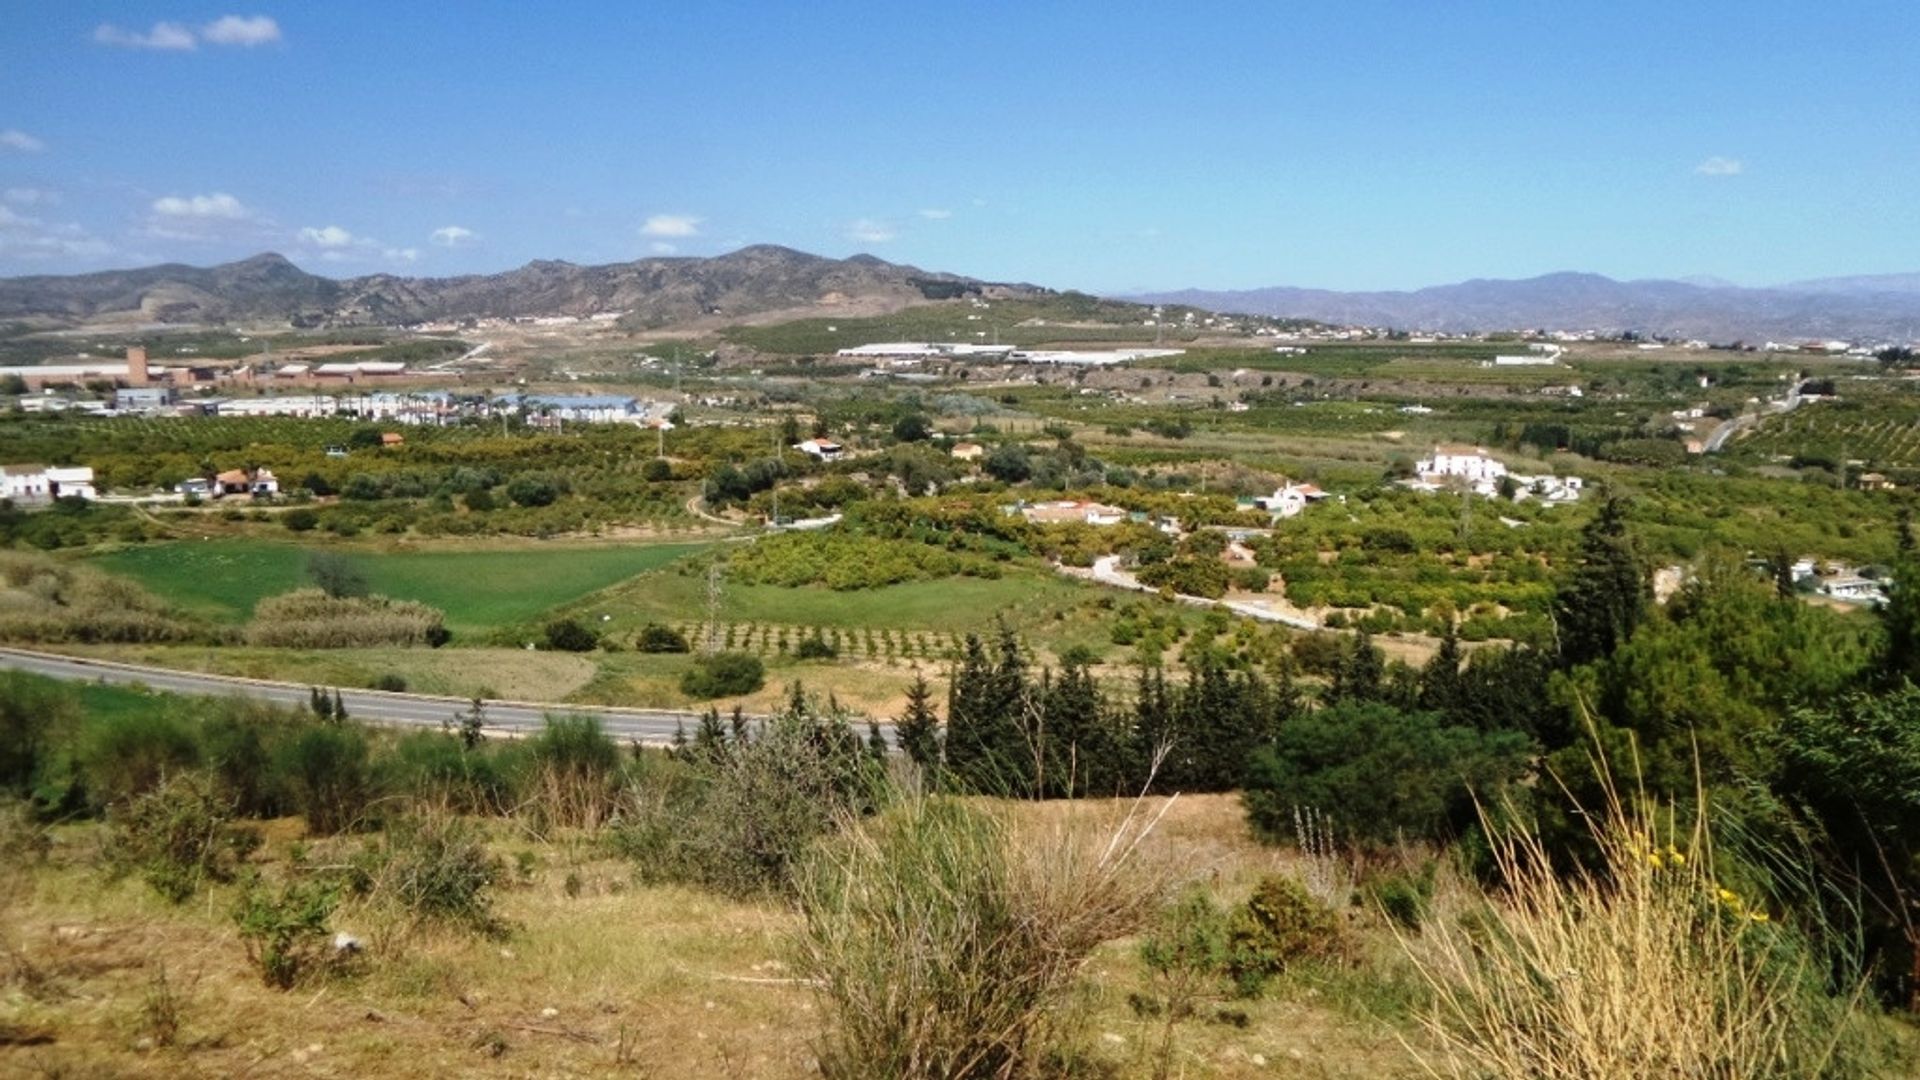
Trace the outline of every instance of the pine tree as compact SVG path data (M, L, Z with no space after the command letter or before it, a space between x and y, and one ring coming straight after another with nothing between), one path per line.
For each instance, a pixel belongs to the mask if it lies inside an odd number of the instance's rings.
M684 756L688 746L688 738L683 721L677 721L675 733L672 738L672 746L670 753L676 758Z
M1582 531L1579 558L1572 572L1556 596L1554 613L1563 665L1570 667L1604 658L1625 642L1644 618L1652 597L1648 571L1626 527L1626 501L1609 493L1595 518Z
M331 720L333 715L331 699L322 689L313 685L310 689L309 707L313 714L322 721Z
M942 765L941 736L938 717L931 703L931 688L921 671L916 668L914 681L908 690L906 707L896 723L896 737L901 750L925 771L930 780L937 780Z
M1786 602L1796 599L1796 586L1791 555L1782 547L1777 549L1771 561L1771 566L1774 582L1776 598Z
M889 754L888 743L877 722L870 720L868 726L867 749L877 762L885 762Z
M332 715L334 722L343 723L350 718L339 689L335 688L333 692L332 703Z
M736 747L746 745L750 737L750 727L742 705L736 703L732 711L730 721L731 735L733 743Z

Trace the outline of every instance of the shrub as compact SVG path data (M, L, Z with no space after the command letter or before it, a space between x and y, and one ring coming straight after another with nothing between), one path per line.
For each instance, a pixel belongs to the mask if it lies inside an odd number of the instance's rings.
M1136 864L1140 831L1128 821L1113 836L1092 837L1083 830L1020 838L989 811L957 800L929 798L911 800L864 824L850 823L798 880L803 926L794 940L796 967L822 1001L827 1026L818 1055L826 1077L980 1077L1025 1075L1047 1055L1042 1028L1095 948L1144 925L1161 897L1160 878Z
M1290 877L1269 874L1260 881L1244 907L1236 911L1230 926L1227 968L1242 995L1257 996L1269 980L1299 961L1332 958L1342 951L1342 928L1335 913L1313 896L1303 884Z
M186 640L196 635L196 627L172 614L166 606L136 584L86 567L57 562L44 555L0 551L0 616L0 639L54 643L153 642Z
M159 787L169 774L192 768L199 763L199 747L189 726L175 714L151 711L97 718L80 749L80 768L93 804L103 807L128 800Z
M334 648L426 645L435 647L449 639L441 612L425 605L378 596L334 597L319 589L303 589L260 601L244 634L249 644L285 648Z
M24 794L33 783L60 730L78 719L78 703L70 692L52 680L39 678L19 672L0 672L0 790Z
M544 827L596 828L611 815L617 794L620 749L603 731L599 720L591 715L548 716L540 732L527 742L527 778L523 786L528 795L528 809Z
M412 919L456 924L481 933L496 933L501 927L491 911L492 892L505 877L504 863L489 853L477 826L448 813L405 818L388 826L379 839L367 844L352 861L351 881L356 892L373 902L392 905Z
M689 651L690 647L685 635L672 627L658 623L649 622L642 627L636 638L636 647L638 651L646 653L684 653Z
M257 845L258 835L232 826L233 804L218 795L211 780L200 773L176 774L154 789L117 805L110 815L106 852L108 864L117 873L137 873L159 894L175 904L184 902L206 882L230 880L236 861Z
M277 769L290 786L295 802L313 834L328 835L342 831L355 823L367 809L375 789L368 763L368 747L364 734L355 727L309 725L284 744L277 755Z
M1200 1004L1216 996L1217 989L1227 969L1230 946L1229 917L1204 887L1195 886L1162 912L1140 946L1140 955L1157 993L1152 1000L1139 1002L1145 1012L1157 1011L1165 1019L1156 1073L1163 1078L1172 1074L1173 1037L1178 1022L1193 1015Z
M756 656L736 652L724 652L697 658L691 668L682 675L679 688L690 697L704 699L743 695L759 691L765 684L765 667Z
M543 630L544 644L550 650L582 653L593 651L600 643L596 633L572 617L564 617L547 623Z
M242 896L232 915L251 959L268 987L290 989L324 957L330 946L328 924L338 898L333 887L319 882L289 882L274 896L256 881Z
M669 481L674 478L671 465L665 458L655 458L647 461L642 468L642 480L655 483Z
M800 641L794 651L795 658L803 660L814 659L835 659L838 655L839 649L816 632Z
M319 523L319 517L313 510L302 507L291 510L284 514L281 519L284 526L291 531L298 532L305 532L314 529Z
M396 673L383 673L373 679L371 685L372 689L390 692L403 693L407 691L409 684L404 677Z

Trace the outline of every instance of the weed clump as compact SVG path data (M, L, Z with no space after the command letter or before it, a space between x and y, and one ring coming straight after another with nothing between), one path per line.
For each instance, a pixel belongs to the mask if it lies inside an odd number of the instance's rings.
M338 893L332 883L310 880L286 883L276 894L255 881L243 894L232 915L250 957L267 987L288 990L318 966L330 949L328 924L337 903Z
M1136 930L1150 918L1164 891L1161 880L1134 857L1145 829L1131 819L1105 838L1064 833L1045 837L1018 837L1000 817L951 797L909 800L864 823L849 822L797 879L804 925L793 942L798 970L815 985L829 1023L820 1045L820 1068L827 1078L1010 1076L1034 1067L1047 1057L1047 1020L1096 946Z

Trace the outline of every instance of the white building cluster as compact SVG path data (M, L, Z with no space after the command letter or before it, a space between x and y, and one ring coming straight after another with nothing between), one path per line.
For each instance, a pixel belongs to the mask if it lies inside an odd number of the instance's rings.
M1498 496L1504 479L1511 482L1515 502L1535 497L1549 503L1575 502L1580 498L1584 482L1578 477L1511 473L1504 464L1479 447L1437 445L1432 455L1415 463L1415 477L1402 483L1415 490L1429 492L1463 488L1484 497Z

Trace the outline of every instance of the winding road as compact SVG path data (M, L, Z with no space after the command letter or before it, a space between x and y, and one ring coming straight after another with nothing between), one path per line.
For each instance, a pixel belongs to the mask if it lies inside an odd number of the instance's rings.
M150 689L188 695L239 696L283 706L306 706L311 692L307 685L183 672L171 669L96 660L11 648L0 648L0 669L17 670L62 680L144 686ZM703 714L695 711L619 708L565 704L488 700L483 704L488 732L505 736L521 736L537 730L549 714L590 715L600 718L605 731L617 740L650 744L668 744L683 724L690 736ZM436 729L470 706L470 700L450 697L340 688L339 695L352 719L390 726ZM892 724L882 723L882 730L890 736Z
M1789 413L1799 407L1804 400L1801 390L1802 382L1796 379L1783 402L1768 402L1768 411L1747 413L1723 422L1714 430L1704 444L1704 453L1718 453L1734 435L1767 417Z

